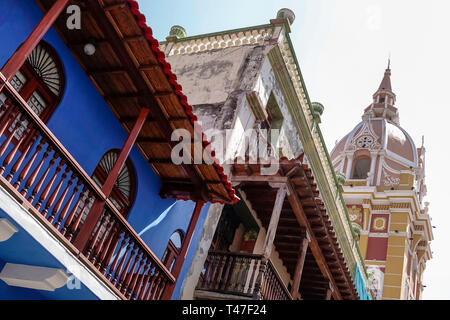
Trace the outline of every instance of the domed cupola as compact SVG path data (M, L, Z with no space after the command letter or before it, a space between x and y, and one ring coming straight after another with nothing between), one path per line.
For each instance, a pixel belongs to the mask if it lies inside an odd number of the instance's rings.
M392 91L390 66L389 65L384 74L383 80L374 95L372 104L364 110L361 122L348 134L338 142L331 153L333 164L337 173L342 173L349 180L355 180L355 184L361 186L376 186L393 187L399 185L401 172L406 170L414 172L417 178L423 170L418 158L418 151L413 141L409 135L399 124L399 114L395 106L396 96Z

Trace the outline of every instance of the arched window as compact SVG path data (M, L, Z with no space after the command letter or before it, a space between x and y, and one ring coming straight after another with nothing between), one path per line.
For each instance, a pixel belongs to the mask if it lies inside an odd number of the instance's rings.
M135 199L136 187L136 176L134 167L130 159L127 159L119 174L111 194L110 199L117 209L125 218L127 217ZM93 180L101 187L105 182L117 159L120 152L118 149L114 149L105 153L99 162L92 176Z
M183 241L183 234L179 229L172 234L170 238L166 249L163 255L162 260L163 264L167 267L169 271L172 271L175 262L180 252Z
M56 107L61 100L65 85L65 78L61 62L56 52L48 43L41 41L32 52L24 64L10 82L37 115L39 115L43 122L47 122Z
M65 83L65 78L61 61L56 52L48 43L41 41L32 52L20 69L10 81L12 85L15 89L27 103L32 110L37 114L44 123L46 123L55 110L61 100L64 91ZM18 139L22 136L28 125L28 121L24 120L20 125L15 134L15 138ZM18 115L14 122L9 128L9 132L12 132L20 118ZM0 105L5 103L6 97L4 94L0 94ZM31 135L29 133L28 140Z
M359 180L366 179L370 170L371 160L368 158L361 158L356 161L356 162L354 166L352 178L353 179Z

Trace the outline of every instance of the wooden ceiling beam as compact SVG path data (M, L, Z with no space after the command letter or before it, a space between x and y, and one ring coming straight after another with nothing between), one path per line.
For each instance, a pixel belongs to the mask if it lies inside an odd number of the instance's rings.
M301 226L306 228L306 232L311 236L311 241L309 245L317 264L325 278L330 280L332 287L336 289L333 292L333 297L338 300L343 299L334 281L332 274L328 268L327 264L320 247L317 241L314 236L313 230L312 230L305 213L303 210L303 206L302 203L295 192L292 184L288 178L287 186L289 191L288 199L298 221Z
M129 55L121 39L105 14L104 9L97 0L87 0L86 3L87 8L93 16L98 26L105 35L105 39L109 42L114 49L117 56L133 81L136 87L138 92L149 92L140 99L144 107L150 108L150 116L156 119L158 125L167 138L169 143L173 148L178 142L169 141L173 130L167 121L167 119L159 107L155 97L152 96L148 87L140 72ZM193 167L182 163L181 165L186 173L191 179L202 196L202 200L209 201L210 197L207 195L207 191L203 185L199 176Z

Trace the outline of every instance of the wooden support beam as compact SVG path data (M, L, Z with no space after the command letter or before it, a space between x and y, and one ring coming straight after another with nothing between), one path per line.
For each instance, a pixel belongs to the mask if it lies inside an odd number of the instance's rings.
M66 6L69 0L57 0L50 9L44 16L30 34L27 38L19 47L16 51L6 63L0 71L5 77L7 82L9 82L21 67L34 49L42 39ZM0 85L0 89L1 89L3 85Z
M293 299L293 300L297 300L299 292L300 281L301 281L303 270L304 265L309 242L310 241L310 237L309 235L305 233L305 236L302 242L301 247L295 269L293 282L291 290L291 295Z
M310 244L309 244L317 264L325 278L330 280L334 289L336 286L332 274L328 268L325 258L323 255L320 247L313 235L313 232L306 216L299 198L297 196L291 183L289 179L286 185L289 191L288 199L300 225L305 227L307 232L311 235L312 238ZM333 290L333 297L337 300L343 299L338 290Z
M278 224L282 208L286 194L286 188L287 187L283 186L278 189L276 198L272 213L271 219L268 227L266 237L263 248L263 255L267 260L270 256L273 248L273 242L275 237Z

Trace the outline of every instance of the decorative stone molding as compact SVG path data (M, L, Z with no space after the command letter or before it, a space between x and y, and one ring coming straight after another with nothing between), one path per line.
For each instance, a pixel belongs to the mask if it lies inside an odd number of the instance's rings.
M10 286L21 287L47 291L52 291L65 285L69 279L69 276L61 269L34 266L19 264L7 263L4 267L0 274L0 279L6 282Z
M14 233L18 232L18 230L8 219L4 218L0 218L0 242L6 241L7 240L12 237Z
M386 205L373 205L372 208L373 211L388 211L390 209L390 205L388 204Z
M252 45L257 44L261 45L266 41L270 40L274 32L274 26L270 25L265 25L267 26L239 30L202 36L189 38L176 38L174 43L170 51L165 54L168 56L208 51L216 49L221 49L246 45ZM160 43L160 49L166 53L166 48L171 41ZM181 35L181 31L177 27L176 33ZM170 41L173 37L169 39Z

